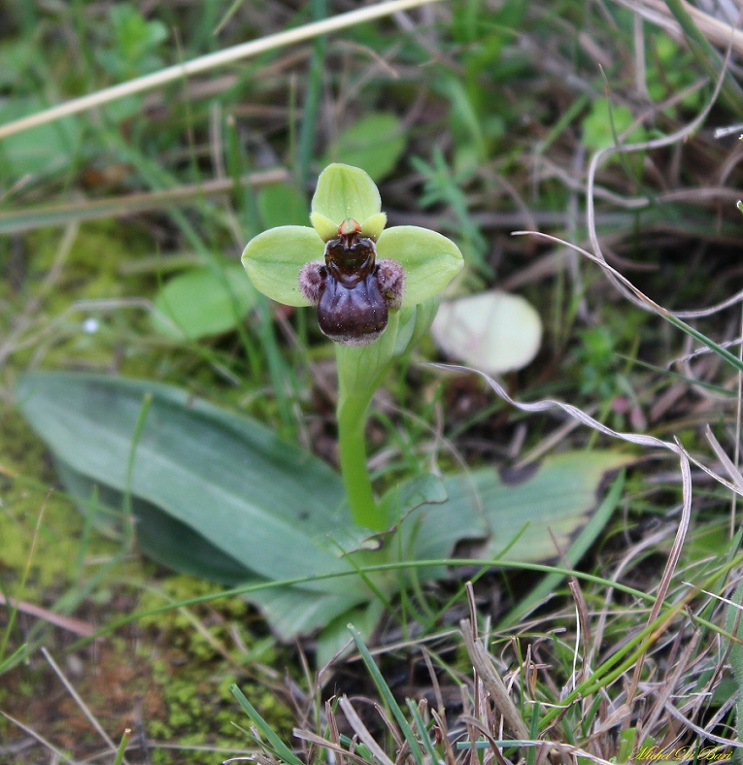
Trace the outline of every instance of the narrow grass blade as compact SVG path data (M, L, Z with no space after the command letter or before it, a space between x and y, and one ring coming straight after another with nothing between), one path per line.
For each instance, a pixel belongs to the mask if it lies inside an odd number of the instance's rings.
M419 743L399 705L360 635L353 625L349 625L348 627L358 651L378 690L384 701L391 711L402 733L410 748L411 753L417 765L424 765L424 755Z
M714 82L720 75L720 69L723 65L717 52L696 24L681 0L665 0L666 5L681 27L691 50L697 62L708 74ZM729 109L739 116L743 116L743 92L731 73L727 71L721 90L721 95Z
M288 765L303 765L302 761L288 748L276 733L248 700L236 684L233 684L230 689L232 693L258 733L261 737L261 743L268 744L275 755Z
M609 491L599 506L591 516L588 522L565 555L564 560L567 565L575 566L591 546L600 532L606 525L620 498L624 485L624 474L622 473L613 483ZM537 603L554 591L559 583L564 579L564 575L556 573L547 575L499 624L498 628L503 629L514 625L523 614L527 612Z
M408 709L415 724L420 738L422 742L431 763L434 763L440 760L439 756L428 733L428 729L417 705L412 700L408 699L406 701Z
M0 661L0 675L17 665L21 660L25 660L28 649L28 644L23 644L6 657Z

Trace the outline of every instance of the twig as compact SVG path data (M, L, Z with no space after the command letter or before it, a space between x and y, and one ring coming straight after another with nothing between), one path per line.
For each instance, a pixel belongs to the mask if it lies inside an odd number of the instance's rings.
M365 7L293 29L287 30L244 43L179 64L174 65L141 77L77 98L27 117L10 122L0 127L0 140L33 127L49 123L80 112L86 111L122 98L154 89L179 80L279 48L386 16L404 10L440 0L391 0L376 5Z
M12 598L7 598L0 592L0 606L8 606L28 615L36 617L56 626L83 637L89 637L94 633L95 629L91 624L75 618L55 613L47 609L37 605L23 601L19 601Z
M465 620L461 625L466 647L475 671L479 677L486 691L492 699L498 712L502 715L506 723L517 739L524 740L530 739L529 730L520 715L518 710L508 694L505 684L493 666L490 655L481 641L474 636L472 624Z

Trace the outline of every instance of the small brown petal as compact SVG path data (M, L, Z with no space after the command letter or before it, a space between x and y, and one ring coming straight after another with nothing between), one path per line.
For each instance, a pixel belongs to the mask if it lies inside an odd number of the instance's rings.
M313 305L318 305L325 286L325 282L327 277L327 271L322 261L309 261L302 266L299 275L298 281L300 290L307 300Z
M397 310L401 307L404 292L405 282L405 276L403 268L398 262L391 259L383 259L378 261L378 266L376 275L379 288L387 303L388 308L392 310Z

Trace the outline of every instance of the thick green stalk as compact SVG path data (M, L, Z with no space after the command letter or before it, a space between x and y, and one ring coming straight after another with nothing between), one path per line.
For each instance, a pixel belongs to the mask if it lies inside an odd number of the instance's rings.
M352 395L344 397L343 403L339 400L337 416L338 420L339 458L342 476L354 523L373 530L383 530L385 524L375 500L370 475L368 470L365 440L365 429L371 396Z
M370 345L363 346L335 345L339 388L337 415L339 442L339 459L342 476L353 520L357 525L377 531L385 529L387 520L376 502L367 465L365 434L369 406L375 391L380 384L395 355L400 316L398 311L390 316L388 326L381 338Z
M367 463L365 432L369 408L372 398L394 359L403 355L428 331L438 308L438 298L434 297L413 307L391 312L386 330L379 339L370 345L356 346L335 344L339 389L337 416L339 439L339 461L352 517L356 525L377 531L386 530L389 520L375 500Z

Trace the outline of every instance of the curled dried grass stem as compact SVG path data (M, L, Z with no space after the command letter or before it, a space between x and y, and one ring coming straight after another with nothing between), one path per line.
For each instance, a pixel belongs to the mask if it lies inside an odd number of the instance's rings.
M680 468L683 500L679 526L658 586L656 599L651 609L648 619L648 624L653 623L658 617L671 583L691 521L692 491L691 464L692 458L678 441L669 442L647 435L615 431L582 411L577 406L550 399L529 403L518 402L511 398L500 384L484 372L460 365L431 364L432 367L448 370L455 370L473 373L482 377L499 397L521 411L532 413L544 412L556 408L560 409L583 424L610 437L645 447L659 448L670 451L678 457ZM628 694L628 698L632 698L637 687L642 661L638 660ZM719 480L735 491L735 487L718 476ZM711 475L715 475L710 469L700 466Z
M592 259L603 267L609 279L618 291L634 304L646 311L660 312L668 316L670 313L644 295L619 273L608 265L602 251L596 228L595 199L596 176L599 167L604 160L615 154L624 154L657 149L673 145L687 138L700 128L703 124L721 92L730 56L729 49L712 94L706 105L695 119L670 135L655 139L628 144L610 146L596 152L592 157L589 165L586 194L587 212L587 227L593 254Z

